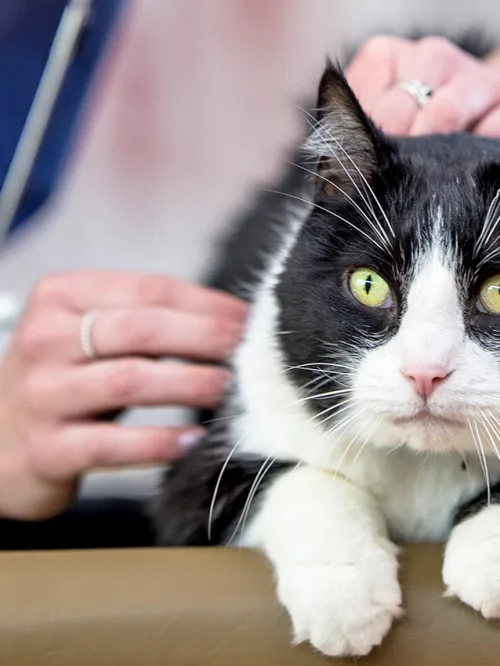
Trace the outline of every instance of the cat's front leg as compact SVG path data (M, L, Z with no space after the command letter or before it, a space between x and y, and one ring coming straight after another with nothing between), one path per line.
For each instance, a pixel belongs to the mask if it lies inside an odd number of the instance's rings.
M500 618L500 504L488 506L472 517L467 518L453 529L446 547L443 568L443 579L447 589L447 596L454 596L481 613L486 618Z
M401 591L398 581L397 547L387 539L385 524L374 500L365 492L357 488L345 479L303 466L281 476L266 493L260 509L246 535L246 544L263 548L274 566L277 577L278 597L290 614L296 644L308 640L316 648L329 656L366 655L383 640L393 622L401 613Z

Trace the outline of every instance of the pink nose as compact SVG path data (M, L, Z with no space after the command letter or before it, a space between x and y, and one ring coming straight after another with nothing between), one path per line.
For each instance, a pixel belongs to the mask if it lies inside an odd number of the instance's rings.
M403 370L403 374L414 382L416 391L423 399L427 400L438 386L440 382L448 377L452 373L443 366L425 366L417 368L408 368Z

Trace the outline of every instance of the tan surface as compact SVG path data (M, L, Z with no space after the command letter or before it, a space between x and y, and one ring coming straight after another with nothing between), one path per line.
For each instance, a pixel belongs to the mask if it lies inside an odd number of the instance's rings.
M290 647L287 618L275 601L268 564L256 553L216 549L180 551L165 550L26 554L0 554L0 665L5 666L178 666L204 665L209 666L311 666L333 662L312 653L308 646ZM500 650L500 626L486 622L458 603L443 599L440 578L440 551L434 547L420 546L407 550L403 560L403 579L407 617L394 630L382 648L360 663L373 664L439 666L498 665Z

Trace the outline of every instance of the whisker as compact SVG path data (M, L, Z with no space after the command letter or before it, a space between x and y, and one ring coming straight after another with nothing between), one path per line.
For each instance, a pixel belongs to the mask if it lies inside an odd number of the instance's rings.
M340 159L326 141L317 128L320 127L323 129L351 163L361 178L365 186L372 196L380 211L389 230L394 238L396 237L392 226L384 210L369 183L364 175L354 161L341 144L332 134L328 128L316 119L314 116L304 109L301 110L312 120L311 126L315 132L319 134L322 139L330 149L333 156L337 159L361 197L367 203L366 199L352 177L342 163Z
M499 215L493 225L492 221L496 212L500 204L500 188L497 192L490 205L480 234L475 244L474 253L475 258L481 250L488 242L495 230L500 220L500 216Z
M484 476L486 484L487 490L487 504L490 505L491 501L491 493L490 482L487 464L483 446L481 442L477 425L475 422L473 423L469 420L469 426L475 445L478 456Z
M351 464L349 471L347 475L349 478L352 474L353 470L361 454L367 445L371 436L376 429L380 423L382 417L379 416L378 420L369 432L360 447L354 459Z
M356 390L352 388L346 388L344 389L338 389L331 391L312 395L301 398L291 403L286 407L291 406L305 402L325 398L335 397L339 395L344 395L350 393L352 393Z
M328 407L313 418L317 419L326 414L330 414L326 418L318 422L316 420L316 425L320 426L327 422L333 418L343 413L347 410L351 408L355 401L351 398L342 401L335 405ZM342 409L338 408L342 407Z
M269 455L261 466L255 478L249 491L248 496L237 524L227 544L228 546L232 543L241 526L241 533L244 533L246 521L248 517L252 503L257 491L265 476L272 466L277 461L277 457L272 458Z
M208 533L208 540L211 541L212 527L213 515L215 507L217 496L223 476L231 459L238 447L242 442L244 438L244 434L236 443L230 451L222 467L216 483L209 511L207 531Z
M300 201L328 214L340 220L355 230L371 242L383 253L387 251L371 236L342 216L322 206L313 202L292 194L278 190L264 188L263 191L280 195Z
M486 429L488 437L490 441L490 445L498 459L500 462L500 452L494 438L491 433L490 428L496 434L498 439L499 432L498 428L496 429L486 414L481 410L480 411L485 423L489 425Z
M353 445L357 442L359 436L366 426L364 423L359 430L355 434L349 442L341 456L340 460L336 464L336 472L335 476L339 475L343 463ZM355 418L358 418L364 412L363 407L355 413Z
M376 217L375 218L376 224L370 218L346 191L337 184L322 175L299 164L292 162L287 162L291 165L313 175L337 189L363 217L380 239L382 243L385 243L389 252L391 248L390 241L386 234L384 229L381 226Z

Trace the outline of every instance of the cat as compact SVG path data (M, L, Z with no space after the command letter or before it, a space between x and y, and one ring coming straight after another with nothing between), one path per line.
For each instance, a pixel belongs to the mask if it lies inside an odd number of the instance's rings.
M379 645L403 611L398 571L399 544L410 541L446 542L443 570L445 590L489 618L500 618L500 141L463 134L402 139L385 136L365 114L339 68L328 65L320 83L318 105L299 168L309 175L303 191L289 196L299 205L272 236L267 228L268 257L252 298L253 306L245 337L233 359L235 385L205 440L167 470L152 511L160 546L230 544L261 549L275 568L278 598L290 615L294 643L309 641L316 649L329 656L363 656Z

